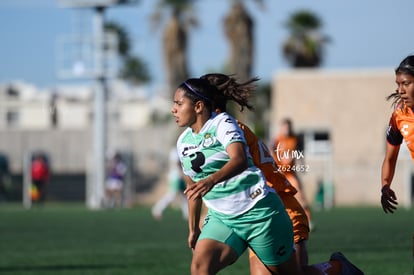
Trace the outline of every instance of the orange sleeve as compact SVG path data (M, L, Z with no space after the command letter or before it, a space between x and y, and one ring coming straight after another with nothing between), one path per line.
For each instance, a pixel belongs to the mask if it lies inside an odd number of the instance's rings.
M268 185L275 189L276 192L282 192L295 194L297 191L289 182L284 175L277 170L277 166L275 162L271 153L266 145L245 125L239 122L238 121L239 127L243 130L247 144L255 166L259 168L263 173L267 181Z
M279 137L275 142L273 153L273 155L275 162L279 165L292 165L294 164L294 160L292 157L292 152L296 151L297 143L297 138L295 137Z

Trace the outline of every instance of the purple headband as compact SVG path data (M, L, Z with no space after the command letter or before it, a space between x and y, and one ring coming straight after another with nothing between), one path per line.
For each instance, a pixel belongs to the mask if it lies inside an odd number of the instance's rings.
M211 100L205 96L201 94L194 89L185 81L182 83L192 92L196 95L210 102L211 104Z

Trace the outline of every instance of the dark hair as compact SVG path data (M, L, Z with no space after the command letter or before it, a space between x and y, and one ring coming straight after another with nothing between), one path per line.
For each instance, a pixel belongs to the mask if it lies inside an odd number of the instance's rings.
M399 65L395 70L395 74L408 74L414 77L414 55L410 55L403 59ZM397 89L396 91L389 95L386 99L388 100L392 100L392 106L395 107L399 107L402 109L404 108L404 104L400 104L402 103L401 97Z
M288 128L288 136L295 136L295 134L293 128L293 123L291 119L289 118L283 118L281 122L282 124L286 124Z
M253 83L260 79L256 77L252 78L247 81L242 83L238 83L236 78L231 75L227 75L218 73L212 73L210 74L206 74L200 77L200 78L208 81L211 85L215 86L220 93L215 99L215 107L222 111L226 111L226 104L228 100L232 100L237 103L240 107L240 111L243 111L245 107L250 110L254 110L254 107L248 102L251 96L256 87Z
M210 84L207 80L198 78L189 78L177 87L185 92L184 95L190 99L194 103L199 101L203 101L208 110L212 112L215 107L215 101L220 93L216 87Z
M396 75L397 74L399 73L408 74L414 77L414 55L410 55L403 59L399 65L395 70Z

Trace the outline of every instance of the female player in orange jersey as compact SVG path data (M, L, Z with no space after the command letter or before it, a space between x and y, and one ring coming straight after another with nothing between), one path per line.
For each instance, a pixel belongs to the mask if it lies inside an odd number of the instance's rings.
M381 183L382 187L381 192L381 201L382 207L385 213L393 213L397 208L397 198L395 192L391 189L391 185L395 171L398 155L403 140L407 145L413 159L414 159L414 74L414 55L405 57L395 70L397 88L395 92L386 98L393 101L394 111L391 116L386 134L386 153L382 164L381 177Z
M294 240L297 260L303 273L309 275L360 275L364 273L355 266L340 252L332 253L330 261L312 265L308 264L307 242L309 235L309 225L307 216L304 209L295 197L297 191L282 173L279 172L273 157L268 148L248 127L239 121L237 121L239 127L243 130L249 151L256 166L261 169L267 181L268 185L275 189L284 204L293 224L294 234ZM224 95L239 86L245 84L240 84L232 77L222 74L207 74L199 78L208 80L213 85L217 87ZM260 260L251 249L249 252L249 258L251 275L257 275L268 274ZM216 100L216 104L215 109L217 113L225 112L227 100ZM237 102L241 107L243 110L243 103Z

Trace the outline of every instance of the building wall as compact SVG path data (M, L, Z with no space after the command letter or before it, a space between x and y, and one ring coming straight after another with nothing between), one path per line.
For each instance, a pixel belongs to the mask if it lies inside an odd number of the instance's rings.
M25 156L34 152L39 151L46 153L50 159L53 172L65 174L76 173L85 173L88 163L93 158L93 131L89 129L82 130L8 130L6 131L0 130L0 152L8 157L10 164L10 168L13 173L21 173ZM170 149L174 144L176 136L176 125L169 125L145 127L133 131L127 130L117 130L108 141L106 146L108 155L118 150L132 155L134 160L134 169L150 174L156 175L163 171L167 160Z
M89 129L93 125L94 107L94 86L86 85L60 86L53 89L45 90L39 90L30 84L17 82L15 83L0 85L0 129L6 130L11 129L18 129L27 130L29 129L46 130L54 128L65 130L78 129L76 130ZM145 88L140 89L130 87L118 81L114 81L110 83L109 95L107 97L106 108L108 124L111 123L119 125L123 129L137 129L145 126L149 123L151 114L151 99L147 97ZM52 111L55 110L57 115L57 124L55 127L52 122Z
M354 70L350 71L298 70L280 72L276 74L273 80L271 126L272 138L277 131L277 124L283 117L289 117L293 120L295 131L300 132L311 132L317 130L329 132L331 144L331 153L326 155L310 154L305 154L303 162L310 167L307 173L300 173L308 198L312 201L320 180L331 181L334 187L334 202L338 205L351 205L355 204L370 205L380 205L380 170L385 151L385 132L392 109L390 102L386 101L386 96L395 90L395 77L391 68L386 70ZM411 161L406 150L402 150L393 185L401 203L408 206L411 202L410 193L410 185Z
M83 198L91 190L95 174L93 162L96 124L94 118L95 104L93 95L94 86L85 85L75 86L61 86L46 90L40 90L32 85L21 82L0 85L0 155L7 158L13 178L13 190L9 190L9 195L13 193L16 198L21 197L21 188L29 167L28 161L33 153L40 152L46 154L50 162L52 174L50 189L60 193L66 193L67 185L78 186L72 189L78 198ZM171 99L162 97L156 93L151 98L144 87L132 87L118 81L112 81L106 98L104 130L106 134L103 138L107 158L112 157L115 152L121 152L129 166L125 190L125 198L127 205L137 200L141 202L158 184L166 181L168 155L176 139L179 131L170 114ZM163 118L162 122L152 123L153 118ZM85 181L79 184L79 180Z
M78 101L76 102L64 100L58 100L57 114L58 128L63 129L85 129L89 128L89 126L93 124L92 117L92 107L90 102L86 102ZM49 129L51 125L49 125L43 129ZM50 122L50 116L45 120Z

